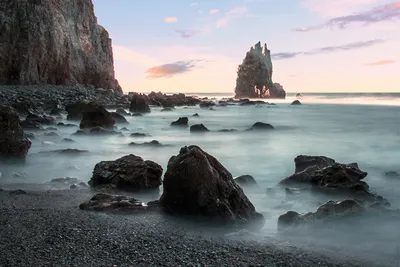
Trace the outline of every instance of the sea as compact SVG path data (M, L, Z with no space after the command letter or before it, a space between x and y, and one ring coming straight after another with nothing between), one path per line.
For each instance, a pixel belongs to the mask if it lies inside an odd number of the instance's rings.
M36 137L27 157L26 164L18 166L0 166L1 184L17 183L42 184L59 177L74 177L86 182L90 179L95 164L101 161L117 159L128 154L134 154L158 163L166 170L168 161L171 156L178 154L181 147L191 145L197 145L216 158L231 172L234 177L246 174L251 175L256 179L258 187L243 189L256 208L267 220L260 236L267 236L308 247L324 247L332 250L333 254L336 248L347 250L364 258L393 260L393 264L400 262L400 222L398 217L381 218L379 217L358 219L341 227L337 227L328 231L303 234L299 231L283 237L277 228L278 217L290 210L302 213L313 212L325 201L330 200L303 193L287 196L284 189L273 194L267 193L267 189L275 187L282 179L294 173L294 158L298 155L318 155L330 157L341 163L350 163L357 162L360 168L369 173L365 179L372 191L388 199L392 209L400 209L400 178L387 178L384 172L393 171L400 172L400 93L305 93L300 96L289 93L285 100L269 99L265 101L276 105L236 106L217 107L213 110L197 107L179 107L169 112L161 112L161 108L153 107L152 112L141 117L127 117L129 125L117 125L130 129L121 136L97 136L85 137L72 135L78 128L57 127L58 136L45 136L43 131L33 132ZM190 125L202 123L211 131L204 134L191 134L188 129L177 129L169 125L180 117L188 117ZM90 151L79 155L67 156L43 152L67 148L73 148ZM275 131L259 132L244 131L257 122L270 123L275 127ZM215 101L233 96L225 93L187 93ZM129 146L130 142L147 142L155 140L167 146L156 148L151 147ZM147 133L148 137L134 138L129 135L135 132ZM66 137L72 138L75 143L66 143L61 140ZM302 105L289 105L295 99L301 100ZM236 132L217 132L223 129L236 129ZM192 117L197 112L200 117Z

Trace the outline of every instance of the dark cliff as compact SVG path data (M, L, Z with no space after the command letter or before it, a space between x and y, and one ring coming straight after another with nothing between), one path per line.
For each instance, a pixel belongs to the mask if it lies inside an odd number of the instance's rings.
M101 26L97 24L97 19L94 13L94 8L91 0L0 0L0 84L19 84L23 85L44 84L65 85L88 84L107 89L112 89L122 92L121 88L115 79L114 74L112 47L108 32Z

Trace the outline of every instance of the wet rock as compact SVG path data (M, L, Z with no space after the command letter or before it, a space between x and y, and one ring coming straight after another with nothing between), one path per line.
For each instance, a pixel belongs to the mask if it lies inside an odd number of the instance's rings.
M121 108L119 108L116 110L116 114L117 113L123 116L128 116L131 114L127 112L126 113L125 109Z
M147 210L148 206L136 199L125 196L117 195L112 195L103 193L99 193L94 196L88 201L80 204L79 208L82 210L96 211L109 212L128 212L133 213L140 212L144 212Z
M49 125L52 125L56 123L55 119L51 116L43 115L38 115L33 113L29 113L26 117L25 120L31 124Z
M221 129L223 130L219 130L219 132L237 132L237 130L235 129Z
M399 173L395 171L389 171L384 173L387 178L400 178L400 173Z
M60 135L58 133L54 132L46 132L42 135L49 137L59 137Z
M150 105L161 106L165 108L172 108L176 106L193 106L198 104L202 101L193 97L187 96L185 94L179 93L180 94L167 95L160 92L156 93L157 92L151 92L148 96L147 102L148 101Z
M139 94L135 93L132 97L130 107L130 112L135 113L147 113L151 112L150 109L149 105L146 103L146 99L144 95Z
M293 105L301 105L301 102L299 100L295 100L290 104Z
M1 131L0 138L0 160L24 160L32 144L30 140L24 136L24 132L19 123L19 118L18 114L15 109L9 106L0 105L0 127Z
M63 141L64 142L73 143L76 142L72 139L68 138L63 138L62 142Z
M202 108L210 108L216 105L214 102L210 101L205 101L199 104L201 105L198 105Z
M197 113L193 114L193 117L199 117L199 115L200 114Z
M273 98L285 98L286 94L282 86L278 83L274 83L272 79L272 74L273 70L270 50L268 50L266 43L262 49L261 44L259 41L255 46L250 48L245 57L242 64L238 67L235 91L235 98L247 97L254 98L260 97Z
M234 181L238 184L242 186L252 186L257 185L257 183L253 176L249 175L242 175L235 178L234 177Z
M78 127L78 125L74 124L60 122L56 125L58 126L65 127Z
M336 161L334 159L323 156L317 156L299 155L294 159L295 165L295 173L301 172L309 167L316 166L320 169L333 165Z
M162 182L161 177L163 170L161 166L154 162L149 160L144 161L141 157L131 154L113 161L103 161L96 164L93 173L93 175L89 183L91 186L96 187L100 185L111 184L115 185L119 189L131 191L158 189Z
M67 149L63 149L48 151L42 151L38 153L52 153L66 155L72 155L86 153L90 152L87 150L74 149L69 148Z
M164 108L160 111L163 112L173 111L173 108L169 107L165 107L167 108Z
M131 114L131 116L137 117L144 116L140 113L135 113Z
M190 126L190 132L194 132L192 133L199 132L209 132L209 129L207 128L202 124L197 124Z
M56 178L51 180L48 184L55 185L69 185L67 186L74 184L80 183L80 181L76 178L67 177L65 178Z
M211 108L208 109L211 111L215 111L215 109L211 107Z
M132 142L128 145L133 146L140 146L157 147L161 147L166 145L162 145L159 141L155 140L153 140L149 142L139 143Z
M301 226L299 225L312 226L315 224L324 224L329 221L333 221L351 216L359 215L366 211L365 207L357 201L353 199L348 199L341 201L329 201L320 206L315 213L300 214L294 211L290 211L285 214L281 215L278 219L278 229L284 229L288 227Z
M256 122L256 123L252 125L252 126L249 130L263 131L268 130L273 130L274 128L271 124L260 122Z
M26 191L19 189L15 190L11 190L7 192L11 195L26 195L27 193Z
M86 129L96 127L101 127L107 129L112 129L115 123L116 122L111 113L110 113L103 107L94 103L89 103L82 112L82 119L80 123L80 129Z
M239 226L250 225L254 227L262 227L265 222L264 217L260 214L256 212L254 206L246 196L241 188L235 182L229 171L216 159L197 146L182 147L178 155L171 157L168 163L168 167L164 177L163 186L164 190L159 202L165 212L177 215L199 216L222 223L233 224Z
M123 124L129 124L129 123L124 116L120 114L115 112L112 112L110 113L112 118L114 119L116 123Z
M137 133L133 133L129 136L134 137L143 137L150 136L148 134L136 132Z
M189 121L187 117L180 117L179 119L171 123L171 126L184 127L188 127L189 125L188 126L188 121Z
M129 129L125 127L124 127L119 130L123 131L129 131Z

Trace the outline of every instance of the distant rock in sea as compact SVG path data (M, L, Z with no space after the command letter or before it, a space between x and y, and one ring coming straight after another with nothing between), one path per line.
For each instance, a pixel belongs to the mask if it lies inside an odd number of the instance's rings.
M43 0L39 1L23 0L3 0L1 4L0 12L1 24L0 61L0 84L9 84L32 85L37 84L70 85L84 84L122 92L122 90L114 76L114 71L112 47L108 32L97 23L97 19L94 13L94 7L91 0L75 0L63 1Z
M286 98L286 93L281 85L272 81L272 75L273 69L270 50L268 50L266 43L262 49L261 44L262 43L258 42L255 47L251 47L242 63L238 68L235 92L235 98L241 98L245 97L256 98L260 97L263 98Z

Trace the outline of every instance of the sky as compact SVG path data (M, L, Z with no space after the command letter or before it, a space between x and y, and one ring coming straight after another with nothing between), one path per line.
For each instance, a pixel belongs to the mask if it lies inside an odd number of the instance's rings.
M236 84L237 67L242 61L249 49L259 41L266 43L272 54L273 68L273 81L281 83L286 91L295 93L308 92L400 92L400 1L374 0L202 0L195 1L185 0L93 0L99 23L107 29L112 39L116 77L125 92L133 91L142 92L160 91L165 92L233 92Z

